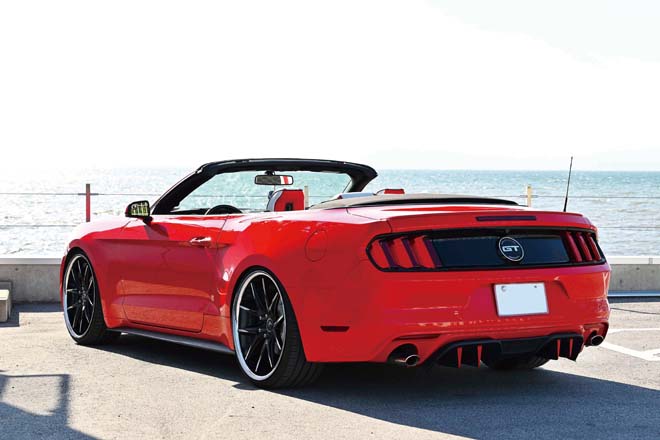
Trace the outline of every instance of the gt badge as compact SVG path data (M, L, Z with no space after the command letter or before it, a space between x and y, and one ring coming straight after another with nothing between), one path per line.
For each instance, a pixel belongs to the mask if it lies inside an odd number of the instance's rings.
M513 262L517 262L521 261L524 257L524 250L521 244L516 240L510 237L501 237L498 243L498 246L501 256L508 260Z

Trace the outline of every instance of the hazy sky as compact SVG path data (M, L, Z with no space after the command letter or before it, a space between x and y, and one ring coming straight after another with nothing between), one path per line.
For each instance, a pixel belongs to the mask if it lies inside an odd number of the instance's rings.
M366 162L381 168L563 169L574 153L580 169L660 169L660 2L627 0L389 1L382 0L185 2L153 1L0 1L0 144L2 166L88 166L191 166L224 158L294 156L332 158Z

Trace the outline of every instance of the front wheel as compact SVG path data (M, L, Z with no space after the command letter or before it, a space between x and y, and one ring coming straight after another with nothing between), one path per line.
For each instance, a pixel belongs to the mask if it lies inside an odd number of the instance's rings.
M81 252L76 252L70 257L65 270L62 286L62 299L65 322L69 335L80 345L93 345L111 342L119 337L119 333L110 331L106 327L103 314L97 280L89 259Z
M290 302L283 288L273 275L264 270L254 269L246 275L240 285L233 302L232 319L233 337L237 359L244 374L256 385L263 388L274 388L302 386L310 383L318 377L322 368L321 364L311 363L306 360L296 319Z

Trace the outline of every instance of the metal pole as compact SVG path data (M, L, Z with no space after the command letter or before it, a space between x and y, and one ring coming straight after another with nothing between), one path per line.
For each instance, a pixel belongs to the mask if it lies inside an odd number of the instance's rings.
M87 182L86 187L85 193L86 203L86 222L90 222L91 218L91 184Z
M527 202L527 206L530 207L532 206L532 197L533 191L532 186L528 184L527 187L526 192Z

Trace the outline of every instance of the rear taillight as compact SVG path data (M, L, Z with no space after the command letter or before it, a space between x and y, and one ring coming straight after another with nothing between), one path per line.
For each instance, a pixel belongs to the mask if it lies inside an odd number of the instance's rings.
M374 265L379 269L385 271L439 271L549 267L561 265L576 265L599 264L605 260L598 246L595 233L587 230L529 229L513 229L491 228L493 229L420 231L376 237L368 246L367 252ZM503 238L515 239L524 250L523 259L513 260L504 255L500 244Z
M405 237L389 238L376 240L372 242L368 250L369 254L376 265L382 269L395 269L400 268L407 269L422 268L431 269L441 267L441 263L434 250L427 236L407 236Z
M572 262L586 262L601 261L603 258L596 242L594 233L577 231L567 231L563 233L565 244Z

